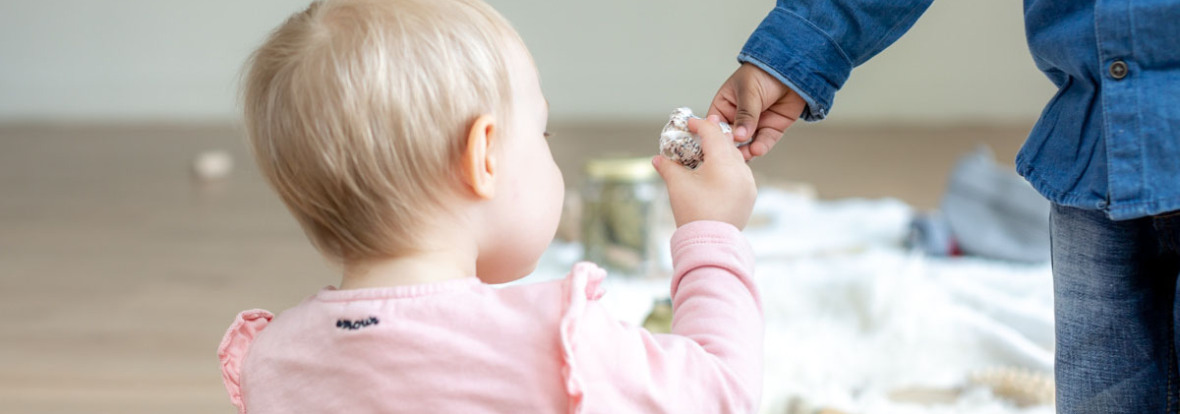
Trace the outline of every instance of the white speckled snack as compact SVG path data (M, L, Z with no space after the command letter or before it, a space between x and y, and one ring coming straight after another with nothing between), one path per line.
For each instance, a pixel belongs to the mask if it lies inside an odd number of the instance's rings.
M697 168L703 160L704 155L700 145L700 137L688 131L687 123L690 118L700 118L695 116L690 108L682 107L674 110L671 114L668 122L663 129L660 136L660 154L691 169ZM731 127L723 121L720 125L722 131L726 134L731 134ZM735 144L739 147L750 143L748 141Z

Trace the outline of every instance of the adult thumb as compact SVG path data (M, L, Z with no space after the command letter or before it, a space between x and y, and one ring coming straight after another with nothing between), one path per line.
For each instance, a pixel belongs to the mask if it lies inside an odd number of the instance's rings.
M758 125L759 117L763 110L763 102L760 90L756 87L756 83L752 81L745 81L736 90L736 109L733 132L735 140L740 141L746 141L753 137Z

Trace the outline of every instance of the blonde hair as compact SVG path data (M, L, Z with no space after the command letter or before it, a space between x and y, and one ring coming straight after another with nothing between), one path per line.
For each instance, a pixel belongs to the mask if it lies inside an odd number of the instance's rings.
M439 211L444 195L458 186L457 162L462 156L469 126L480 114L494 114L499 120L511 119L511 90L507 52L513 43L524 46L517 33L501 15L480 0L328 0L313 2L305 11L295 14L274 31L248 62L243 97L247 131L258 166L316 247L331 260L346 264L399 256L415 251L420 225Z

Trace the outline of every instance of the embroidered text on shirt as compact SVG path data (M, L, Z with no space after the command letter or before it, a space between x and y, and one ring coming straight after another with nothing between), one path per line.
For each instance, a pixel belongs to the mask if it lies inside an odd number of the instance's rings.
M377 325L379 321L375 316L368 317L368 319L353 321L345 319L338 319L335 327L348 330L355 330L373 325Z

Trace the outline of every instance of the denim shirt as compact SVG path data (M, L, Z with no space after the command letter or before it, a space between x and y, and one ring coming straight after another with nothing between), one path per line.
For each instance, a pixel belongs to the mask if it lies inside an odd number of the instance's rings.
M1018 172L1052 202L1073 207L1105 211L1111 219L1122 220L1180 210L1180 0L1024 0L1026 33L1035 64L1060 89L1047 105L1016 160ZM835 92L845 83L852 69L870 59L904 34L928 7L932 0L780 0L748 40L737 59L766 70L801 95L808 104L802 118L814 122L824 118L832 106Z

